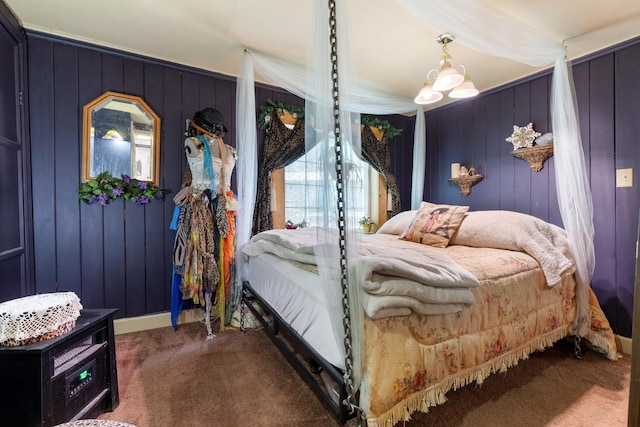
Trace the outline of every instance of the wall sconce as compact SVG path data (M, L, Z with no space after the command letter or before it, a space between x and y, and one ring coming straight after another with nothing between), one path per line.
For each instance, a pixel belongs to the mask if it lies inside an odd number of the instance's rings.
M454 36L448 33L443 33L436 38L437 42L442 44L443 54L440 60L440 71L432 69L428 72L426 81L414 101L416 104L429 104L437 102L443 98L442 92L450 90L449 97L454 99L467 98L475 96L479 93L470 79L466 72L466 68L460 64L452 66L451 62L452 58L448 51L447 45L454 40ZM436 73L435 82L430 79L433 73ZM463 72L458 72L459 68Z

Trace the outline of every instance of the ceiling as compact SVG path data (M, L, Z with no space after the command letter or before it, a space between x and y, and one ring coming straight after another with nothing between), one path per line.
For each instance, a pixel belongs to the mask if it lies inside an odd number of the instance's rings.
M4 0L18 17L25 28L84 41L228 75L237 75L243 50L247 47L303 64L306 59L314 2L307 0L187 0ZM355 64L359 78L371 85L412 97L417 94L429 69L437 67L442 48L436 41L437 33L425 26L392 0L347 0L347 6ZM640 35L640 0L609 0L605 2L577 0L485 0L498 8L555 39L565 42L571 60ZM454 43L448 45L454 64L462 63L477 87L481 92L541 70L505 59L487 56ZM445 104L446 98L434 107Z

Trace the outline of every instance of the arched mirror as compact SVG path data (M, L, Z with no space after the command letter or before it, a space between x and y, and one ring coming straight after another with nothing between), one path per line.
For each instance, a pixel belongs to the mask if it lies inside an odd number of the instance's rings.
M159 182L160 134L160 119L140 97L113 92L106 92L83 107L83 151L82 178L83 182L93 179L100 173L107 171L113 176L127 175L136 179L150 182L157 186Z

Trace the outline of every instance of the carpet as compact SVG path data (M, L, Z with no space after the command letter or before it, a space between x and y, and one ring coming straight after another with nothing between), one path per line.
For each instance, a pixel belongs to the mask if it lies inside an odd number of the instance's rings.
M124 420L139 427L171 427L179 425L194 427L240 426L321 427L340 425L294 370L263 331L248 330L244 335L236 331L218 332L214 339L207 341L205 325L197 322L180 326L177 331L165 328L116 336L116 347L120 397L120 406L113 412L100 415L100 419ZM433 408L427 413L416 413L404 426L471 427L560 427L604 427L627 426L630 362L629 357L613 362L592 351L587 351L581 361L573 358L573 343L563 340L543 352L535 353L505 373L492 375L480 386L473 384L447 394L448 402ZM357 419L347 421L347 427L357 426Z

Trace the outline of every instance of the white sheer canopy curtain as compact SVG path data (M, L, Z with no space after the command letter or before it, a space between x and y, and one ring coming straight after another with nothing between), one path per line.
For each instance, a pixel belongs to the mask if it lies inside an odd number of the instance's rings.
M573 83L569 65L565 58L566 52L562 43L553 40L531 28L526 23L515 21L484 1L458 0L432 0L428 2L417 0L396 0L396 2L431 28L439 32L450 32L456 36L456 42L481 52L510 59L536 67L554 64L550 110L554 137L554 153L558 201L564 226L568 233L577 271L577 288L576 292L577 312L573 325L575 334L584 335L588 329L590 318L588 299L589 288L595 265L593 238L594 234L592 197L585 166L584 154L580 135Z
M257 130L255 108L255 88L252 62L248 56L244 55L237 80L236 99L237 112L236 117L236 130L237 140L236 145L238 160L236 165L237 195L239 207L236 223L236 245L238 252L248 242L251 236L253 214L256 196L257 180ZM243 280L247 278L243 256L239 252L236 258L236 289L241 289Z
M306 142L308 148L319 142L327 144L318 152L323 153L323 172L328 179L335 179L335 159L329 149L330 138L324 137L333 133L333 120L328 27L329 23L327 0L316 0L315 14L309 18L314 30L308 65L295 64L287 60L246 48L239 75L237 93L237 115L238 155L253 159L257 157L255 123L241 118L256 117L254 72L270 83L280 87L306 100L305 121L307 125L306 134L311 139ZM357 154L360 150L359 113L378 114L389 114L417 112L414 146L414 181L412 185L412 207L416 208L422 200L426 149L424 112L422 106L415 106L412 97L371 89L352 77L348 64L348 48L349 42L347 10L343 1L337 1L337 22L339 57L340 118L343 144L350 144ZM252 160L245 164L242 160L238 164L238 185L240 207L243 217L237 221L245 230L237 232L237 251L250 239L252 213L255 202L255 183L257 176L257 168ZM321 256L321 273L326 280L335 284L338 255L335 251L338 240L335 195L325 191L324 198L326 232L319 241L329 244L329 250ZM361 377L362 338L361 334L362 310L359 304L354 307L353 302L358 300L357 287L350 287L355 294L351 297L352 313L354 380L356 387ZM337 337L343 336L341 294L338 286L324 286L329 301L333 301L332 323ZM353 254L357 241L355 224L358 218L348 218L346 225L347 250ZM346 198L344 202L347 210L353 193L348 176L345 176ZM244 272L243 258L238 256L238 272ZM349 153L343 151L343 166L349 163ZM239 284L246 275L239 276Z
M514 21L482 1L444 0L395 0L433 30L455 34L457 43L492 55L505 57L534 66L555 64L551 105L558 200L564 225L568 232L578 272L577 315L574 324L575 332L581 335L587 330L589 317L588 290L594 266L593 231L593 210L579 131L572 81L562 44L536 32L523 23ZM315 16L308 17L314 31L307 67L246 48L239 75L236 100L237 104L238 194L240 209L237 225L237 251L250 239L257 175L256 116L254 71L265 80L306 100L306 121L307 146L322 142L323 172L328 179L336 179L335 157L330 149L331 134L334 134L329 46L327 0L316 0ZM414 162L411 199L411 208L417 208L422 200L426 159L425 121L422 107L414 105L412 97L391 94L382 90L372 90L353 77L346 53L349 45L348 20L345 1L337 0L337 15L339 82L341 141L359 151L359 131L359 113L386 114L417 112L414 142ZM327 244L328 251L320 262L321 275L332 286L324 286L329 301L333 301L333 325L337 337L342 336L342 304L337 301L340 296L336 275L338 271L337 256L338 227L334 213L337 207L334 193L326 192L322 195L324 202L326 232L319 241ZM357 387L362 376L361 357L363 353L361 327L352 323L354 366L354 383ZM353 265L357 240L353 223L347 219L345 235L349 268ZM353 303L358 300L356 279L350 282L352 295L350 301L352 319L362 319L362 308ZM360 403L366 411L368 390L363 382ZM238 256L238 278L243 279L243 256ZM350 189L347 175L345 206L348 210ZM349 162L343 157L342 166Z
M335 9L330 11L326 0L315 2L315 11L312 24L313 36L307 59L307 95L305 99L305 144L307 154L315 147L316 158L321 170L321 179L325 184L317 196L317 204L323 208L322 223L317 226L317 244L315 253L324 296L328 306L334 336L342 351L348 380L354 382L356 389L361 375L361 358L363 343L363 313L357 277L358 272L353 269L352 259L358 249L357 219L349 214L357 189L347 173L348 164L353 164L352 157L361 154L359 114L351 114L349 88L353 80L353 67L349 60L350 37L344 16L346 10L342 3L335 4ZM351 343L350 348L344 345L345 326L350 329ZM343 291L343 285L347 285L347 296ZM333 64L331 58L337 58Z

